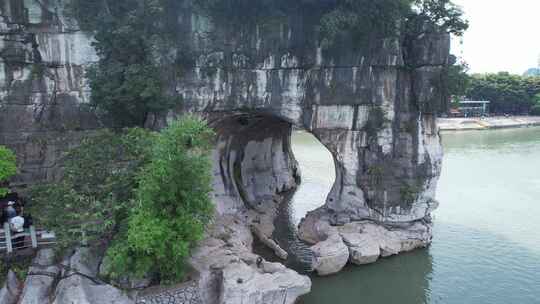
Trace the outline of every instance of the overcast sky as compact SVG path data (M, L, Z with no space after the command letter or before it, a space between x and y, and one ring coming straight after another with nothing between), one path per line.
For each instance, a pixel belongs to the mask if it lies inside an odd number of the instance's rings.
M453 0L462 7L470 23L470 27L463 39L463 46L459 46L459 41L455 39L452 52L459 56L463 55L465 61L469 63L472 73L507 71L512 73L521 74L529 68L537 66L540 54L540 0Z

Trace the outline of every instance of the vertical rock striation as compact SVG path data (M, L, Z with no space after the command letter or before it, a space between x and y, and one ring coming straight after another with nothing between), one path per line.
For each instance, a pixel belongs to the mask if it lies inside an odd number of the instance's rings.
M445 99L441 73L448 62L449 36L444 33L370 40L369 47L356 48L352 39L335 48L323 49L319 44L315 22L308 11L301 11L273 22L264 21L233 25L199 13L186 1L179 1L175 17L178 22L177 60L184 59L183 77L168 79L169 90L181 95L184 101L177 111L151 117L146 125L158 128L177 115L188 112L205 117L218 133L214 154L214 199L218 214L217 225L232 225L235 231L209 236L192 260L200 274L199 286L208 293L202 296L209 303L238 303L237 294L252 292L253 303L268 303L267 298L279 299L278 292L281 287L271 282L279 279L286 282L287 304L310 289L309 280L292 271L275 266L257 267L249 238L229 236L249 232L248 226L253 225L270 239L272 234L272 217L284 191L294 189L299 181L299 173L290 145L290 134L294 127L304 129L314 134L332 153L336 168L336 180L324 206L310 213L300 225L300 237L313 245L313 268L321 274L337 273L348 261L357 264L371 263L380 257L428 245L431 239L430 213L437 207L435 192L441 166L442 152L435 117L435 106ZM89 95L84 76L85 66L96 60L91 36L78 30L74 22L63 16L62 0L39 1L35 0L16 1L0 0L0 141L17 152L22 173L13 180L13 185L26 185L37 181L52 180L59 176L62 152L77 142L82 134L105 124L88 105Z

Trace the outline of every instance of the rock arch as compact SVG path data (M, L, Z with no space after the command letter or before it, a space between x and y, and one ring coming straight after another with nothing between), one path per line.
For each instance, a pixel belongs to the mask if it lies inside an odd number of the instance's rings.
M282 286L275 285L276 280L284 282L287 304L309 289L309 280L283 267L269 263L257 268L256 258L251 252L252 237L248 228L255 220L264 223L258 203L295 184L295 164L287 142L292 124L312 132L332 152L337 168L336 181L324 206L311 213L301 225L301 238L314 244L314 267L321 275L337 271L348 261L359 264L372 262L378 258L429 244L431 236L430 212L437 206L434 196L442 155L436 124L436 110L432 106L445 98L442 72L449 61L449 36L444 33L425 33L417 37L402 36L369 41L369 47L359 50L349 41L344 41L340 48L322 49L317 38L315 22L308 12L299 12L271 24L231 27L197 14L190 6L191 1L181 1L174 20L178 20L178 51L187 50L192 58L180 78L169 77L169 91L182 96L184 101L179 110L148 121L149 126L159 128L169 118L188 112L205 117L215 126L219 136L214 156L215 200L219 215L209 237L194 255L192 265L201 272L200 285L209 303L234 303L240 293L248 296L249 303L282 303ZM0 48L2 55L0 76L0 142L16 150L22 171L13 184L23 186L36 181L55 179L58 175L62 150L77 142L84 133L104 125L87 106L89 93L83 76L86 65L96 59L89 34L81 32L76 25L55 10L64 1L50 1L44 6L38 1L25 1L15 6L4 0L0 24L10 36ZM38 59L54 76L37 80L32 78L32 67ZM36 48L25 43L27 35L34 35L39 44Z

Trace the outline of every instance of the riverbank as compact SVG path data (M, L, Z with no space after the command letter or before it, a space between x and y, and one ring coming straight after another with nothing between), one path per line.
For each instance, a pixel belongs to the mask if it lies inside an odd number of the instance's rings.
M508 117L500 116L493 116L495 117L477 118L479 117L471 118L438 118L438 124L441 131L450 131L473 130L500 129L498 128L515 128L533 126L540 126L540 116L512 116Z

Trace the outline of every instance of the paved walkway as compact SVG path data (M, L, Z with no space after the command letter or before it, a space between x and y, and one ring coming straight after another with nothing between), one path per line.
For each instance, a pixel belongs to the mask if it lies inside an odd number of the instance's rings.
M445 131L475 130L479 130L503 128L513 128L531 126L540 126L540 116L512 116L508 117L500 116L493 116L495 117L479 118L439 118L438 123L440 130Z
M142 292L137 299L136 303L139 304L202 304L198 288L197 283L193 281L167 288L148 289Z

